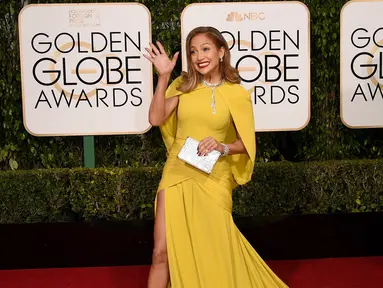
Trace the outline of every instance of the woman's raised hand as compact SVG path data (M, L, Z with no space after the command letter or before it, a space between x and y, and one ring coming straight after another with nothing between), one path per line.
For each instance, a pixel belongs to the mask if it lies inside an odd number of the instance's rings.
M179 52L176 52L171 61L169 58L161 43L157 40L158 49L154 44L150 43L151 49L147 48L145 48L149 55L142 55L146 58L151 62L152 62L160 76L167 75L171 74L176 64L176 62L178 58Z

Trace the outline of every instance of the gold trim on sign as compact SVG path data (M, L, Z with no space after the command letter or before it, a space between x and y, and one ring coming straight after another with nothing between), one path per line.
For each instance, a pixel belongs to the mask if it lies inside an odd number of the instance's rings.
M308 66L308 87L307 91L308 99L308 115L305 123L301 127L288 129L259 129L258 131L255 126L256 132L280 132L299 131L305 128L309 123L311 119L311 68L310 64L311 60L311 31L310 20L311 16L308 7L303 3L299 1L288 1L284 2L282 1L280 2L235 2L213 3L193 3L186 6L183 10L181 14L181 51L185 52L185 45L184 40L185 36L184 27L183 23L184 15L187 9L193 6L214 6L219 5L224 6L247 5L255 5L259 4L264 5L276 5L297 4L303 6L306 10L307 14L308 34L307 40ZM182 56L182 70L184 69L186 60Z
M375 2L383 2L382 0L351 0L343 5L343 6L340 13L340 65L339 69L340 75L340 92L339 90L340 98L340 117L342 122L347 128L352 129L366 129L379 128L383 128L383 125L373 126L364 126L362 125L358 126L354 126L347 123L346 122L344 118L343 104L344 98L342 91L343 83L342 71L343 63L342 43L343 35L343 15L345 8L351 4L357 3L368 2L374 3Z
M39 137L43 137L70 136L87 136L128 135L135 135L144 134L149 131L153 127L150 123L147 129L141 131L131 132L112 132L80 133L49 134L37 134L32 132L28 127L26 121L26 117L24 93L25 93L23 72L24 72L23 62L22 43L22 14L26 9L34 7L42 7L59 6L68 7L72 6L76 7L83 6L114 6L118 5L133 6L141 6L147 12L149 25L148 37L149 43L152 42L152 27L151 14L149 9L144 5L140 3L75 3L61 4L55 3L50 4L30 4L23 7L20 11L18 17L19 46L20 56L21 87L22 91L23 120L24 127L28 133L34 136ZM151 75L149 80L150 88L150 102L153 97L153 65L149 65L149 71Z

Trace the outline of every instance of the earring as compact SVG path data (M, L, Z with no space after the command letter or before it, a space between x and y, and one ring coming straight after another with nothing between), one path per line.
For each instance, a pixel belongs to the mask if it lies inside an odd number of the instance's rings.
M223 62L223 58L221 56L220 61L221 62Z

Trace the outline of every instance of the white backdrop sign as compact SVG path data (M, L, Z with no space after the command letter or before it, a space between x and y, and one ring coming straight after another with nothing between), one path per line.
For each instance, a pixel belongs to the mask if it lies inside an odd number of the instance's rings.
M382 19L383 1L352 1L345 4L341 12L341 48L340 52L341 58L341 65L340 69L341 81L340 93L341 101L341 117L344 124L351 128L372 128L383 127L383 24Z
M183 69L187 70L185 51L185 43L187 35L192 29L198 26L212 26L218 29L223 35L228 43L232 56L232 65L239 70L243 86L251 93L253 102L256 131L285 131L302 129L308 124L310 117L310 43L309 12L306 6L300 2L257 2L235 3L209 3L193 4L186 7L182 13L181 22L182 29Z
M150 129L148 118L149 105L153 94L152 87L152 64L142 56L151 39L151 18L148 9L141 4L129 3L106 3L102 4L66 4L28 5L19 14L19 24L23 111L24 124L29 133L39 136L70 135L89 135L143 133Z

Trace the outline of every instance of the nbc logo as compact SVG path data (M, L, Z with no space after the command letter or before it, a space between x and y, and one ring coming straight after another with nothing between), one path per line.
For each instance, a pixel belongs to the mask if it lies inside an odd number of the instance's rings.
M256 13L252 12L246 13L230 12L227 16L226 21L232 22L234 21L241 22L239 21L250 20L265 20L265 14L264 12Z

